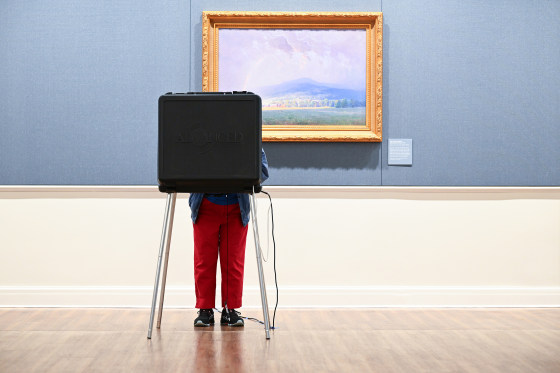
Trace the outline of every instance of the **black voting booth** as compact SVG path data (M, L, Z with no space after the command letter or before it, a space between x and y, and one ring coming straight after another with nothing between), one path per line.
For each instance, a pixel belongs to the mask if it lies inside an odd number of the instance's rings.
M262 123L261 114L262 106L260 97L254 94L245 92L203 93L167 94L160 97L159 101L158 178L160 191L229 193L240 192L252 192L254 187L259 187L261 174L261 131Z
M251 202L251 214L254 235L266 337L270 338L269 313L265 287L261 253L256 219L255 194L261 190L262 113L262 105L260 97L252 93L244 92L210 92L168 93L159 97L158 160L158 185L161 192L167 193L166 209L160 246L148 333L148 339L151 339L155 309L161 277L161 287L157 327L160 328L161 322L174 212L177 193L205 192L210 193L249 193ZM165 252L163 276L160 277L164 248Z

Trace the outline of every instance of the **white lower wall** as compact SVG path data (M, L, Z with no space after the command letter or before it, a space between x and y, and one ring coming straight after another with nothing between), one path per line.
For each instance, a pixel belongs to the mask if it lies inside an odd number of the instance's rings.
M560 306L560 188L400 188L376 187L267 187L273 198L277 248L277 265L281 307L438 306ZM154 187L0 187L0 253L0 306L146 306L150 305L165 206L165 196ZM166 306L194 307L192 230L186 195L180 195L177 201L167 283ZM258 307L260 303L254 246L250 229L247 248L244 307ZM266 257L267 199L259 194L259 225ZM275 298L271 247L268 261L265 266L269 303L273 306Z

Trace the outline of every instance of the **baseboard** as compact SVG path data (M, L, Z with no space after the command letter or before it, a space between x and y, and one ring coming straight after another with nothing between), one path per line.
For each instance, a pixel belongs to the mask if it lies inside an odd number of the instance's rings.
M560 307L560 287L470 287L388 286L370 287L350 286L292 286L280 288L279 308L382 307ZM146 286L110 286L102 287L80 286L0 286L0 307L129 307L150 308L154 288ZM195 301L194 290L192 286L168 286L165 295L165 308L193 308ZM259 287L251 286L244 289L244 308L259 308L261 304ZM273 308L276 301L276 288L267 288L269 306Z

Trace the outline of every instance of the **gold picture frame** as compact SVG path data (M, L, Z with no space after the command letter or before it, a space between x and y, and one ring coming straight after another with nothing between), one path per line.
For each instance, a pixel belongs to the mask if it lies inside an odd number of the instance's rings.
M202 17L202 90L209 92L236 90L248 90L260 95L263 100L263 141L316 142L382 142L382 113L383 21L381 12L298 12L204 11ZM299 79L261 88L262 92L275 92L264 96L256 89L242 87L239 81L240 71L248 76L243 79L264 83L272 74L274 79L287 79L291 76ZM271 56L261 69L245 66L258 57L260 63L264 56ZM273 64L280 64L284 55L292 61L300 61L279 65L273 71L278 73L271 74L263 70ZM324 84L310 78L318 74L325 80L339 78L340 82ZM330 47L331 40L339 44ZM355 68L348 68L348 64L355 64ZM354 84L358 89L351 88L349 84ZM262 75L254 80L259 71ZM323 61L325 55L331 60ZM249 56L243 60L244 52ZM219 78L224 82L220 87Z

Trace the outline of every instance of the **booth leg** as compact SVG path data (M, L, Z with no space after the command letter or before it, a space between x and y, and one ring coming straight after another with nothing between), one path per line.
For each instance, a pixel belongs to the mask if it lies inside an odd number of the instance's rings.
M166 249L164 265L160 295L160 300L159 304L158 317L157 321L156 326L159 329L161 325L162 314L164 301L168 263L170 250L170 246L173 227L174 214L176 199L176 193L173 193L172 203L171 207L171 211L168 217L168 237L166 243Z
M165 288L165 284L167 269L167 265L169 254L174 212L177 193L168 193L167 197L166 208L162 233L158 258L154 288L152 302L150 318L147 338L151 339L156 303L163 255L164 247L166 247L166 257L164 273L162 284L162 289L160 297L160 305L157 328L160 328L161 317Z
M266 339L270 339L270 334L269 311L267 299L265 282L263 270L262 259L258 230L256 214L256 204L254 193L251 196L251 215L253 223L253 229L255 244L257 264L258 269L259 281L261 296L262 305Z

